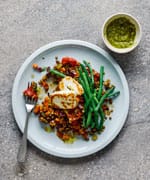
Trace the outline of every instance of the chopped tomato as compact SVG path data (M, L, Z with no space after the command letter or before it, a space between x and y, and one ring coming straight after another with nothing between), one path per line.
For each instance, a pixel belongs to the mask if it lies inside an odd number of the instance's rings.
M79 62L75 59L71 57L63 57L62 59L62 63L63 65L68 64L72 66L80 65L79 64Z
M32 86L28 87L23 93L24 95L35 99L37 100L38 98L37 92L34 90Z

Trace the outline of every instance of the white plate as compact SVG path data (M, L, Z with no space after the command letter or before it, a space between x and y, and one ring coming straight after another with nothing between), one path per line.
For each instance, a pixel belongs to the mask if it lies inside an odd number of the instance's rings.
M60 59L64 56L70 56L75 58L80 61L85 60L90 61L94 69L99 70L100 65L103 65L106 73L105 78L109 78L116 87L117 90L120 90L121 94L114 101L114 111L112 115L112 120L107 120L105 123L105 130L99 137L97 141L85 141L81 139L77 140L72 144L67 144L62 141L53 133L48 133L44 131L41 127L40 123L37 116L32 115L29 122L28 133L28 140L41 150L46 152L46 153L60 157L71 158L81 157L89 155L98 151L105 147L117 136L124 124L128 113L129 103L129 91L127 82L124 74L114 59L110 55L100 48L90 43L82 41L76 40L64 40L51 43L42 47L33 53L23 64L19 70L15 79L12 92L12 105L15 118L19 128L23 131L25 120L26 113L24 104L24 100L22 94L23 90L27 88L27 82L32 80L38 81L41 77L41 74L33 71L32 66L33 63L36 63L40 66L50 66L52 67L55 63L55 56L58 56ZM34 79L30 76L33 74L36 75ZM41 58L44 57L45 59Z

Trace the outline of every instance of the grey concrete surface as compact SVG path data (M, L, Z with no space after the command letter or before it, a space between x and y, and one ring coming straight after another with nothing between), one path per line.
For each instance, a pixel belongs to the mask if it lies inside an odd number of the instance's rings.
M150 0L0 0L0 105L0 180L13 180L17 179L36 180L118 180L150 180L150 95L149 97L150 89L150 37ZM100 152L85 158L71 160L54 158L44 153L37 149L31 144L29 144L27 164L26 162L27 174L23 177L19 177L15 174L16 156L21 138L21 134L14 120L11 105L11 92L15 76L20 66L32 52L41 46L53 41L62 39L78 39L88 41L98 45L108 51L116 60L120 65L125 73L129 84L130 92L130 108L128 117L123 129L117 138L110 145ZM143 34L140 45L131 53L124 55L119 55L111 52L103 45L101 34L101 28L104 21L109 15L118 12L125 12L130 13L136 17L140 22L142 26Z

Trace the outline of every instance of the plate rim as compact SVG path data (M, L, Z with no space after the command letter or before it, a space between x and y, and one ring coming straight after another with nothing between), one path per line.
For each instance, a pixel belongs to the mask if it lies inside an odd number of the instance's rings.
M43 52L47 50L55 47L56 48L60 46L69 45L76 45L86 47L97 52L106 58L114 67L118 73L123 83L123 88L126 94L125 93L126 98L125 109L123 119L121 122L122 122L120 125L108 141L104 142L102 146L98 147L91 151L85 152L83 152L79 154L66 154L60 153L47 149L32 139L33 138L28 136L28 140L35 146L40 150L47 153L48 154L59 157L64 158L78 158L87 156L97 152L101 150L111 143L116 137L120 132L124 125L128 115L129 107L129 89L127 80L123 71L119 65L111 55L101 48L96 45L85 41L68 39L69 40L65 40L55 41L47 44L34 51L28 58L27 57L21 66L20 64L20 67L15 77L12 89L12 108L14 117L17 124L22 133L23 132L23 128L21 127L21 123L17 120L15 110L15 91L17 90L16 88L19 82L20 76L29 63L33 61L32 60Z

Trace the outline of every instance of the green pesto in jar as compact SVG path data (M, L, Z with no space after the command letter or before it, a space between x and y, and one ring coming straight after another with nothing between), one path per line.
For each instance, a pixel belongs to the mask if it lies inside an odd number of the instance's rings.
M136 35L136 30L135 25L131 23L128 19L124 17L120 17L112 21L107 27L106 32L106 36L111 45L117 48L126 48L130 47L134 44L134 40Z

